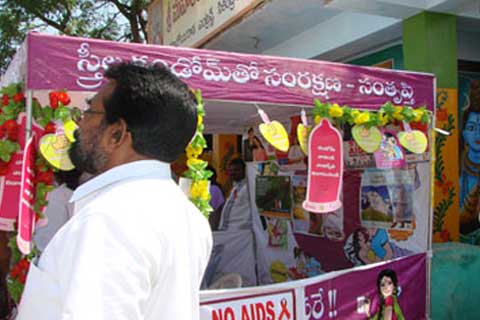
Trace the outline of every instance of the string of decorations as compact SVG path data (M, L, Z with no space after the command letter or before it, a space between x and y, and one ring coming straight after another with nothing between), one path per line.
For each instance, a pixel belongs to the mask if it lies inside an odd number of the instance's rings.
M197 102L197 128L193 138L186 148L187 164L188 169L184 175L187 178L191 179L190 193L189 197L206 218L213 209L209 204L210 197L209 186L209 179L214 173L208 170L207 171L208 162L200 159L203 149L207 147L206 141L203 135L204 128L203 119L205 115L205 111L203 101L200 90L195 91L195 95Z
M402 121L409 123L415 122L424 124L429 122L429 114L425 107L415 108L408 106L400 106L394 105L390 102L385 103L379 110L374 112L361 110L347 106L341 106L335 103L323 103L316 99L315 98L312 112L315 124L318 124L322 118L326 118L337 124L342 125L347 123L351 125L364 125L367 129L374 126L383 127L390 123Z

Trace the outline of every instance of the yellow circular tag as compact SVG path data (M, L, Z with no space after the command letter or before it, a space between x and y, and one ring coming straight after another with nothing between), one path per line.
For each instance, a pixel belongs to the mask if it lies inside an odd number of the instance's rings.
M287 152L289 148L289 140L288 135L285 129L282 124L277 121L272 121L269 123L264 123L260 124L259 128L261 133L266 140L274 147L279 150L283 152Z
M52 166L56 168L64 171L68 171L74 169L74 166L71 161L68 154L68 150L70 146L70 142L65 134L46 134L41 138L40 143L40 151L43 156Z

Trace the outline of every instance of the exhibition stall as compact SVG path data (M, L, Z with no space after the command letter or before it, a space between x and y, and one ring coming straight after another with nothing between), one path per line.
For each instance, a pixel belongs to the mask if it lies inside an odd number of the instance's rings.
M435 80L434 75L354 66L328 62L161 46L133 44L31 33L1 80L1 87L20 82L25 82L26 109L25 126L28 133L36 126L33 113L34 95L47 100L50 91L65 91L72 97L70 104L84 109L83 99L99 89L104 82L103 72L112 64L122 61L165 66L192 88L201 91L206 114L204 121L206 133L246 135L253 134L264 150L262 157L247 161L248 209L252 222L244 228L215 231L212 261L207 271L208 287L222 276L237 275L241 280L242 288L206 290L201 291L201 318L215 320L251 319L365 319L377 312L380 304L377 278L386 268L395 274L395 300L406 319L428 319L432 215L433 125L435 102ZM15 209L2 209L3 230L8 230L16 216ZM2 190L7 190L15 177L1 176Z

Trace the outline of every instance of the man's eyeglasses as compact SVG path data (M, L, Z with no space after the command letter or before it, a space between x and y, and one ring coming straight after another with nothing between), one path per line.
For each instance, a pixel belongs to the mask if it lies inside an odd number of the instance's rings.
M105 112L103 111L97 111L89 109L83 110L77 109L72 112L72 120L78 123L80 121L88 114L105 114Z
M84 118L86 114L105 114L105 112L103 111L98 111L92 110L90 106L91 106L92 98L88 98L84 101L86 101L86 103L89 107L88 109L82 110L78 108L75 108L72 113L72 120L78 123L80 121Z

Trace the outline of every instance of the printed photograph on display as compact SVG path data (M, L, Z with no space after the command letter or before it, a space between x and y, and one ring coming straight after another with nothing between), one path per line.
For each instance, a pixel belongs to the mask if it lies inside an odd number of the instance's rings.
M248 127L245 134L243 135L242 142L242 152L243 160L247 162L256 161L265 161L268 159L267 150L265 149L266 143L259 133L255 132L254 127Z
M363 172L360 193L360 215L363 226L371 228L401 228L412 229L414 226L413 197L414 187L414 170L386 170L368 169Z
M303 201L305 200L306 194L307 176L303 175L295 175L291 177L292 189L293 208L292 213L293 227L294 233L305 234L320 237L324 237L323 222L322 214L317 214L305 211L302 205Z
M290 176L257 176L255 183L255 194L256 204L260 215L276 218L291 219L292 202L290 194L291 186Z
M285 219L268 218L267 216L266 220L268 237L268 246L271 247L286 250L288 249L288 225L286 224L289 222Z

